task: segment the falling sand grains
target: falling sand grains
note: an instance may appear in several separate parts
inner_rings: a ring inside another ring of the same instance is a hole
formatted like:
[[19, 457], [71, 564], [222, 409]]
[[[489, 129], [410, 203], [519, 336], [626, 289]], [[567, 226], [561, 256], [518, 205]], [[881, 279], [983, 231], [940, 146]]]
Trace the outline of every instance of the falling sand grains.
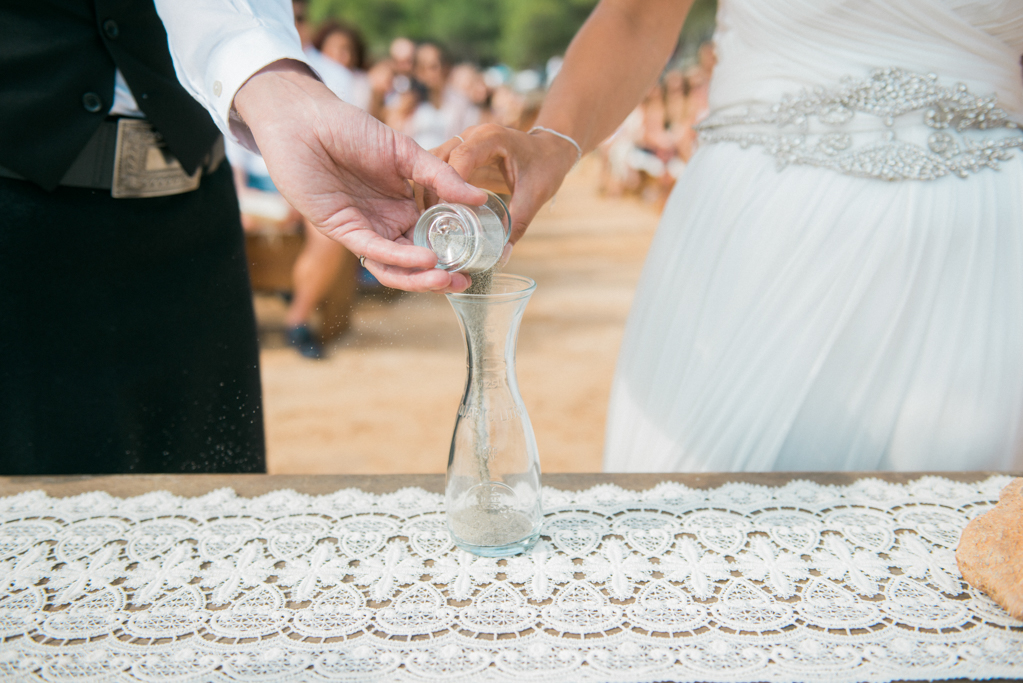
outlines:
[[[466, 323], [470, 328], [468, 336], [470, 343], [470, 360], [473, 385], [470, 392], [471, 409], [470, 414], [475, 416], [474, 433], [475, 455], [480, 482], [490, 482], [489, 459], [489, 433], [484, 411], [484, 380], [481, 362], [488, 342], [486, 328], [487, 308], [486, 304], [476, 304], [468, 309], [466, 316]], [[479, 296], [486, 296], [492, 293], [493, 279], [497, 266], [488, 270], [471, 275], [472, 281], [464, 293]]]

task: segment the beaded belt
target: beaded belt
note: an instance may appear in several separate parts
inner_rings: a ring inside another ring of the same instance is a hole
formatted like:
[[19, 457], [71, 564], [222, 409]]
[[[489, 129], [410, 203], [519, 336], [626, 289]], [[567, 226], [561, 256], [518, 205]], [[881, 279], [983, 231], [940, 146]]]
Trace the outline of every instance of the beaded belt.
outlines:
[[[1013, 149], [1023, 148], [1023, 134], [1017, 134], [1022, 126], [996, 105], [996, 96], [976, 97], [961, 83], [951, 87], [940, 85], [935, 74], [916, 74], [897, 68], [875, 69], [866, 80], [843, 79], [838, 89], [817, 88], [786, 96], [777, 104], [746, 108], [736, 113], [716, 111], [697, 127], [700, 143], [737, 142], [743, 147], [759, 145], [775, 157], [780, 169], [790, 164], [820, 166], [849, 175], [887, 180], [933, 180], [953, 173], [963, 178], [986, 167], [997, 170], [999, 162], [1013, 158]], [[896, 138], [895, 118], [920, 111], [927, 131], [926, 145]], [[858, 113], [880, 118], [884, 125], [881, 138], [862, 142], [859, 133], [855, 138], [848, 125]], [[965, 132], [980, 130], [998, 132], [990, 137], [965, 136]]]

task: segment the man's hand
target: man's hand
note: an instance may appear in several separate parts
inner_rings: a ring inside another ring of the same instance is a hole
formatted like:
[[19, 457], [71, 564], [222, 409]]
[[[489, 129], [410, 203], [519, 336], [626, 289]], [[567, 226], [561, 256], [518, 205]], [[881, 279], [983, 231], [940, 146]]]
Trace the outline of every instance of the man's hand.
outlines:
[[425, 187], [445, 201], [480, 206], [486, 199], [485, 193], [466, 184], [450, 166], [356, 107], [343, 103], [300, 63], [286, 60], [272, 64], [251, 77], [235, 95], [235, 108], [251, 131], [273, 180], [283, 196], [317, 228], [359, 256], [365, 256], [365, 266], [386, 286], [412, 291], [461, 290], [469, 285], [467, 276], [435, 269], [436, 257], [430, 250], [412, 245], [411, 230], [419, 216], [409, 179]]

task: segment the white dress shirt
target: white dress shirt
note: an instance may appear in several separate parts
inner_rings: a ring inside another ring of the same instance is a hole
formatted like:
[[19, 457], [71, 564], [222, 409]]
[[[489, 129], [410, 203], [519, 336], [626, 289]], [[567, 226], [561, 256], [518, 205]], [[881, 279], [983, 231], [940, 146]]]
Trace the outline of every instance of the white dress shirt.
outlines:
[[255, 150], [255, 144], [245, 125], [230, 117], [235, 93], [250, 77], [265, 66], [282, 59], [291, 59], [307, 63], [294, 22], [292, 4], [286, 0], [155, 0], [155, 6], [167, 32], [170, 52], [178, 79], [185, 89], [208, 110], [219, 129], [226, 135]]

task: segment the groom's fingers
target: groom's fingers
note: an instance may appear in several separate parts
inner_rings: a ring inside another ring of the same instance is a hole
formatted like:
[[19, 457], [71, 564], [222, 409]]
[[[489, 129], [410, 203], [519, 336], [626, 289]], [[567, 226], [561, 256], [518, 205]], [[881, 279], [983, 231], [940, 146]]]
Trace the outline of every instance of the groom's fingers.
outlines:
[[440, 269], [412, 270], [376, 261], [368, 258], [364, 262], [365, 266], [381, 284], [396, 289], [415, 292], [442, 291], [460, 291], [468, 285], [468, 279], [463, 275], [459, 273], [452, 274]]
[[328, 233], [328, 235], [340, 242], [354, 254], [376, 262], [404, 269], [412, 269], [416, 270], [433, 269], [437, 260], [436, 256], [431, 250], [411, 244], [406, 240], [399, 242], [388, 239], [368, 228], [353, 228], [337, 236]]

